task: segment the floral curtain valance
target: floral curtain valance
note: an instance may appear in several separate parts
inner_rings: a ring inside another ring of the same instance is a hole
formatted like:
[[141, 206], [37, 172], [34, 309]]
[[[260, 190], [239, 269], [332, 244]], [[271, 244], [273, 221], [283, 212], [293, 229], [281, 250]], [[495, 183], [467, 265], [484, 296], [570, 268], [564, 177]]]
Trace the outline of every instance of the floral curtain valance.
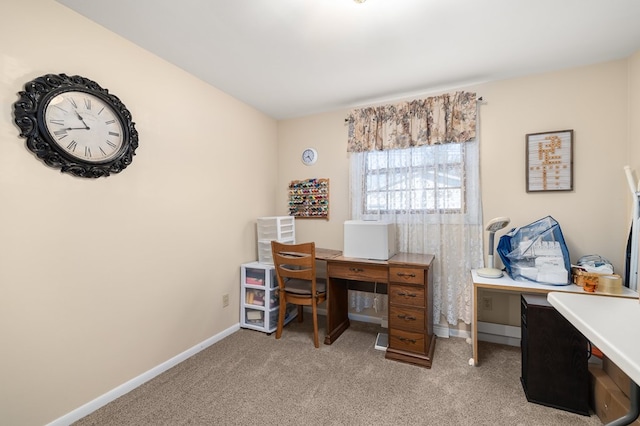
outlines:
[[399, 104], [379, 106], [352, 110], [347, 119], [349, 127], [347, 152], [357, 152], [409, 148], [415, 146], [465, 142], [475, 139], [476, 131], [477, 100], [475, 93], [465, 92], [457, 92]]

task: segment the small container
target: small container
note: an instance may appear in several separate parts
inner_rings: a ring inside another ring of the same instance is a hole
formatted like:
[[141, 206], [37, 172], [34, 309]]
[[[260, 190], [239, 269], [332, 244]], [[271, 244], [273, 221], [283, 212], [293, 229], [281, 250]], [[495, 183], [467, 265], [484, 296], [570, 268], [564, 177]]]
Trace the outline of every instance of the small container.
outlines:
[[584, 291], [589, 292], [596, 292], [598, 285], [599, 278], [599, 274], [591, 273], [584, 273], [582, 279], [583, 277], [583, 287]]

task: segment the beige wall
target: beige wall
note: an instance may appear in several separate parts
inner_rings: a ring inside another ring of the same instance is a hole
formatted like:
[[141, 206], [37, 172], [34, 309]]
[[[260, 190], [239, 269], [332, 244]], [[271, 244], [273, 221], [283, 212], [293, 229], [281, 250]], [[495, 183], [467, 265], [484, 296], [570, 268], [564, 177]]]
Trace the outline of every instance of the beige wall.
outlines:
[[[628, 192], [623, 167], [638, 156], [629, 158], [630, 145], [629, 130], [629, 60], [617, 61], [534, 76], [488, 83], [464, 89], [475, 91], [485, 99], [480, 106], [481, 166], [483, 209], [485, 221], [497, 216], [509, 216], [512, 221], [510, 227], [523, 226], [549, 214], [560, 223], [573, 262], [583, 255], [597, 253], [612, 261], [617, 272], [623, 273], [626, 242], [629, 230]], [[342, 222], [349, 218], [348, 187], [348, 158], [346, 152], [347, 128], [343, 122], [349, 111], [345, 110], [278, 122], [280, 167], [277, 206], [282, 214], [286, 213], [286, 186], [290, 180], [312, 177], [331, 178], [330, 221], [298, 220], [298, 240], [315, 240], [319, 245], [341, 249], [343, 242]], [[530, 133], [574, 129], [574, 191], [559, 193], [525, 193], [525, 134]], [[486, 320], [517, 324], [519, 316], [519, 303], [497, 294], [491, 313], [484, 312]], [[315, 166], [305, 167], [299, 160], [300, 153], [307, 145], [318, 149], [319, 159]]]
[[[321, 219], [296, 219], [296, 239], [299, 241], [314, 240], [319, 247], [342, 249], [342, 223], [349, 218], [349, 159], [346, 150], [347, 127], [344, 121], [348, 111], [336, 111], [297, 119], [278, 121], [279, 160], [278, 189], [276, 193], [276, 204], [277, 214], [287, 215], [287, 189], [290, 181], [312, 178], [329, 178], [330, 201], [329, 210], [329, 220]], [[315, 148], [318, 153], [318, 160], [314, 165], [308, 166], [302, 163], [301, 158], [302, 151], [309, 146]]]
[[[50, 0], [4, 1], [0, 11], [0, 196], [0, 383], [0, 421], [12, 425], [40, 425], [54, 420], [211, 337], [238, 325], [239, 264], [256, 258], [255, 217], [286, 213], [286, 188], [290, 180], [318, 177], [331, 178], [330, 220], [297, 220], [297, 240], [315, 240], [320, 247], [342, 248], [342, 223], [349, 218], [346, 110], [282, 121], [278, 123]], [[630, 163], [638, 169], [640, 126], [640, 52], [629, 59], [538, 76], [485, 84], [472, 88], [486, 99], [481, 108], [481, 161], [485, 219], [508, 214], [516, 227], [550, 213], [560, 222], [574, 261], [583, 254], [598, 253], [613, 261], [617, 270], [623, 268], [630, 202], [621, 166]], [[43, 74], [64, 72], [92, 78], [122, 98], [132, 113], [141, 138], [133, 164], [121, 174], [98, 180], [77, 179], [44, 166], [27, 151], [12, 118], [12, 105], [25, 82]], [[526, 133], [562, 129], [575, 130], [575, 192], [559, 194], [526, 194], [524, 190], [524, 138]], [[308, 167], [299, 162], [303, 147], [314, 146], [319, 152], [318, 164]], [[508, 320], [510, 308], [498, 302], [493, 309]], [[230, 307], [223, 309], [221, 299], [226, 292], [232, 297]]]
[[[4, 0], [0, 9], [0, 249], [0, 423], [10, 425], [39, 425], [51, 422], [199, 343], [238, 324], [239, 264], [256, 259], [255, 217], [274, 214], [277, 154], [277, 122], [270, 118], [94, 24], [52, 0]], [[102, 180], [78, 179], [45, 166], [28, 151], [13, 120], [13, 104], [25, 82], [47, 73], [78, 74], [93, 79], [121, 98], [132, 113], [141, 141], [132, 165], [121, 173]], [[230, 306], [222, 309], [222, 294], [230, 294]]]

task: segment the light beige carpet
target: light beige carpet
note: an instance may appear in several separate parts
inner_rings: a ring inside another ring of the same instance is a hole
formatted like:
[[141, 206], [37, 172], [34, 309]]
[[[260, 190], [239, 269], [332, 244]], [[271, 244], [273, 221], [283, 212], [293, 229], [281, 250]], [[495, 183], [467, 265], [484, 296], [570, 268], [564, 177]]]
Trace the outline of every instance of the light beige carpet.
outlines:
[[256, 331], [242, 329], [81, 420], [75, 425], [414, 425], [601, 425], [597, 416], [584, 416], [527, 402], [519, 380], [521, 364], [519, 348], [480, 342], [481, 366], [475, 367], [467, 365], [472, 349], [463, 338], [437, 339], [432, 369], [427, 369], [384, 359], [384, 352], [373, 348], [379, 326], [355, 322], [333, 345], [314, 348], [310, 326], [311, 318], [307, 315], [303, 324], [293, 322], [284, 329], [282, 340]]

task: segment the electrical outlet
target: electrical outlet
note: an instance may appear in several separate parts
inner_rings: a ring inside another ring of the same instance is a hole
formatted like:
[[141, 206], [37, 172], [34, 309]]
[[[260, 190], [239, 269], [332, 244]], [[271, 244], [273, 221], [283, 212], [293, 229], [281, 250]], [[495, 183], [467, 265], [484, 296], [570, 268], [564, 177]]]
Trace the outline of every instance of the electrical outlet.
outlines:
[[483, 310], [487, 311], [491, 311], [492, 309], [492, 298], [486, 296], [482, 298], [482, 302]]
[[229, 294], [223, 294], [222, 299], [222, 303], [223, 307], [225, 307], [229, 306]]

